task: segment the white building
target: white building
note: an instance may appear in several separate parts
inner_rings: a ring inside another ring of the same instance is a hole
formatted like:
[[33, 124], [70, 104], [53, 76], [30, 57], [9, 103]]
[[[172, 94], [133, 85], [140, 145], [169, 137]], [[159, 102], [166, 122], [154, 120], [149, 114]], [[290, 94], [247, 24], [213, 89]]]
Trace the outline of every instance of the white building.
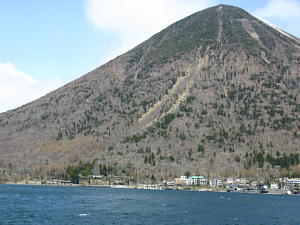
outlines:
[[210, 180], [210, 186], [213, 187], [218, 187], [222, 186], [222, 180], [218, 179], [214, 179]]
[[203, 176], [191, 176], [190, 178], [189, 176], [186, 182], [187, 185], [206, 185], [207, 183], [207, 179]]
[[176, 184], [181, 185], [185, 185], [187, 182], [187, 177], [185, 176], [181, 176], [180, 178], [176, 178], [174, 179]]
[[281, 182], [283, 186], [296, 186], [296, 185], [300, 186], [300, 178], [281, 178], [280, 181]]
[[277, 183], [273, 183], [270, 185], [270, 189], [273, 190], [278, 190], [279, 189], [279, 185]]

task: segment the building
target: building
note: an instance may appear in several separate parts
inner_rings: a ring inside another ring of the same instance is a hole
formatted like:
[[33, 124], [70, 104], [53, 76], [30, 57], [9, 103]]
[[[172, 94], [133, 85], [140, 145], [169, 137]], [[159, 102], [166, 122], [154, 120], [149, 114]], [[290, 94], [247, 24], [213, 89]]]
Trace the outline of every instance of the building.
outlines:
[[190, 178], [189, 176], [186, 182], [187, 185], [206, 185], [207, 183], [207, 179], [203, 176], [191, 176]]
[[176, 184], [179, 185], [185, 185], [187, 182], [187, 177], [185, 176], [181, 176], [180, 178], [176, 178], [174, 179]]
[[210, 180], [210, 186], [213, 187], [221, 187], [222, 185], [222, 180], [218, 179], [214, 179]]
[[300, 178], [280, 178], [280, 182], [283, 188], [285, 186], [289, 187], [300, 186]]
[[250, 182], [245, 178], [238, 178], [236, 179], [235, 179], [234, 183], [243, 184], [247, 184]]
[[169, 179], [168, 180], [164, 180], [163, 183], [165, 186], [175, 186], [176, 184], [175, 180]]
[[273, 190], [278, 190], [279, 189], [279, 185], [277, 183], [273, 183], [270, 185], [270, 189]]
[[251, 187], [255, 189], [258, 189], [260, 185], [260, 183], [258, 181], [254, 180], [253, 179], [250, 183]]
[[230, 177], [232, 178], [226, 178], [226, 182], [229, 186], [229, 184], [233, 184], [234, 182], [234, 178]]
[[92, 175], [92, 178], [95, 179], [99, 179], [103, 178], [103, 175]]

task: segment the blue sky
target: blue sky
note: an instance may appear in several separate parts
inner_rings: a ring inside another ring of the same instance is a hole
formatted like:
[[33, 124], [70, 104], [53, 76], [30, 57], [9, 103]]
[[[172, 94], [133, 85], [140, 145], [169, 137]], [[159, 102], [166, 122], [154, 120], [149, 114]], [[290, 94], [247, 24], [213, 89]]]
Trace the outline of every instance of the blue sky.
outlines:
[[0, 112], [14, 108], [33, 100], [84, 74], [120, 54], [125, 52], [139, 43], [170, 24], [192, 13], [217, 4], [226, 4], [238, 6], [275, 24], [300, 38], [300, 0], [254, 0], [250, 1], [208, 0], [53, 0], [49, 1], [31, 0], [22, 1], [18, 0], [0, 0], [0, 92]]

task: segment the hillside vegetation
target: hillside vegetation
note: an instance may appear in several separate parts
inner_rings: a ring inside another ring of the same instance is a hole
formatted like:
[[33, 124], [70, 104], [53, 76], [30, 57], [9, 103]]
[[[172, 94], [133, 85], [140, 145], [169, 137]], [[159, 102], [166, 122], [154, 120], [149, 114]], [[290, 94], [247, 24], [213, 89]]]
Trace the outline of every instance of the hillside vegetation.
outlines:
[[196, 13], [168, 27], [125, 54], [90, 72], [82, 77], [35, 101], [16, 109], [0, 114], [0, 167], [5, 175], [12, 173], [34, 176], [62, 177], [66, 172], [73, 173], [79, 165], [93, 165], [94, 171], [99, 174], [98, 168], [110, 168], [110, 173], [132, 176], [142, 179], [150, 179], [154, 173], [156, 179], [178, 176], [185, 173], [212, 176], [278, 176], [282, 174], [299, 175], [300, 133], [300, 41], [295, 37], [288, 37], [239, 8], [224, 5], [220, 5]]

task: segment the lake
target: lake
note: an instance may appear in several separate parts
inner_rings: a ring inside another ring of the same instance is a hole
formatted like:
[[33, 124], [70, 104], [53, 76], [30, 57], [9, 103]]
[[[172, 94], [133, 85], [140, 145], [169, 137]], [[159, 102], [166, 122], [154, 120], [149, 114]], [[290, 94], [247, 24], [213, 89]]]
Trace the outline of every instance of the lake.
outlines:
[[116, 224], [121, 225], [130, 224], [157, 224], [186, 225], [190, 224], [209, 225], [232, 225], [271, 225], [295, 225], [300, 224], [300, 196], [273, 195], [255, 194], [227, 193], [214, 193], [190, 191], [166, 191], [152, 190], [118, 189], [87, 187], [34, 186], [16, 185], [0, 185], [0, 225], [13, 224], [19, 225], [28, 224], [34, 224], [38, 225], [43, 224]]

